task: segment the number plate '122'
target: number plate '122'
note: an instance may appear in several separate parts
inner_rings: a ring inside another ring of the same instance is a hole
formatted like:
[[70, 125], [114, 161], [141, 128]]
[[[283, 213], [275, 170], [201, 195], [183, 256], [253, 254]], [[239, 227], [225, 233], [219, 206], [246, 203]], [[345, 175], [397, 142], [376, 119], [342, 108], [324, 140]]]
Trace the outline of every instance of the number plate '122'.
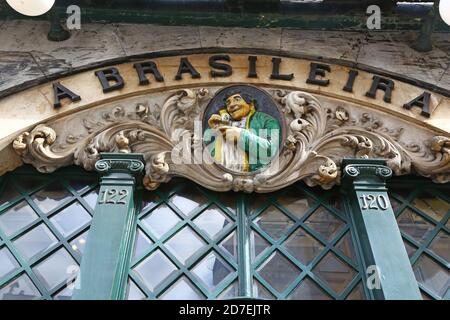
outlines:
[[364, 210], [373, 209], [377, 210], [381, 210], [383, 211], [388, 209], [389, 205], [388, 198], [384, 195], [363, 194], [363, 195], [359, 196], [362, 201], [362, 209]]
[[119, 190], [115, 188], [108, 189], [108, 188], [104, 190], [103, 190], [101, 195], [99, 198], [99, 204], [117, 204], [126, 205], [126, 200], [129, 193], [128, 190], [124, 189]]

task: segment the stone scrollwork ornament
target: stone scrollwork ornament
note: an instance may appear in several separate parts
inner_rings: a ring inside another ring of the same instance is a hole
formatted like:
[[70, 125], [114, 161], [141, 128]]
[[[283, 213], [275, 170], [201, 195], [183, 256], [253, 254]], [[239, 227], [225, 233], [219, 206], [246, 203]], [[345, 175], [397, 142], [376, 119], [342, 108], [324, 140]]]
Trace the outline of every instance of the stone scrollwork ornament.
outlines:
[[[231, 172], [217, 163], [198, 160], [205, 159], [205, 150], [200, 154], [195, 150], [204, 143], [195, 133], [195, 121], [202, 121], [202, 112], [212, 97], [209, 89], [183, 89], [169, 95], [160, 108], [157, 104], [137, 104], [133, 112], [127, 112], [123, 106], [115, 106], [110, 113], [103, 114], [100, 121], [94, 121], [86, 118], [77, 120], [84, 131], [80, 134], [66, 134], [56, 132], [53, 125], [39, 125], [29, 132], [24, 132], [15, 139], [12, 146], [24, 162], [32, 164], [41, 172], [51, 172], [61, 167], [74, 164], [93, 171], [101, 152], [142, 153], [146, 163], [143, 184], [146, 188], [152, 190], [176, 176], [185, 177], [211, 190], [220, 191], [271, 192], [285, 187], [301, 179], [309, 186], [321, 185], [326, 190], [340, 183], [340, 165], [343, 158], [384, 158], [387, 162], [387, 166], [397, 175], [412, 173], [432, 178], [436, 182], [444, 183], [450, 181], [450, 137], [436, 136], [428, 141], [411, 146], [399, 142], [400, 130], [385, 129], [381, 122], [366, 114], [360, 120], [352, 118], [352, 113], [342, 106], [326, 109], [314, 95], [298, 91], [272, 90], [271, 95], [280, 108], [285, 126], [284, 140], [277, 156], [262, 170], [244, 173]], [[188, 150], [182, 156], [191, 161], [174, 161], [181, 152]]]

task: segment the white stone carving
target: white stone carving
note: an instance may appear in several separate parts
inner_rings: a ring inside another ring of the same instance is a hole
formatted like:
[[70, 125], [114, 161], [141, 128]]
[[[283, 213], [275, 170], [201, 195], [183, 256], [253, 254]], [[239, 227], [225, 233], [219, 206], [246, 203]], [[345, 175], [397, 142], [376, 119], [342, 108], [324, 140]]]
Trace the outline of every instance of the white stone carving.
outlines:
[[369, 113], [355, 114], [340, 105], [322, 105], [318, 98], [305, 92], [274, 89], [270, 91], [275, 101], [280, 105], [286, 120], [286, 137], [278, 158], [261, 171], [245, 174], [231, 173], [218, 164], [201, 162], [202, 154], [190, 153], [191, 164], [175, 163], [172, 156], [184, 148], [193, 150], [202, 144], [202, 140], [194, 135], [194, 120], [200, 120], [203, 108], [213, 96], [207, 88], [185, 89], [168, 95], [161, 107], [156, 103], [136, 103], [133, 111], [128, 107], [117, 105], [108, 112], [98, 111], [96, 116], [85, 117], [74, 115], [58, 121], [74, 121], [82, 130], [75, 132], [57, 132], [49, 126], [39, 125], [30, 132], [23, 132], [13, 143], [13, 147], [25, 163], [30, 163], [42, 172], [51, 172], [60, 167], [75, 164], [92, 171], [101, 152], [143, 153], [146, 163], [146, 173], [143, 183], [146, 188], [152, 190], [175, 176], [181, 176], [192, 180], [207, 188], [218, 191], [269, 192], [283, 188], [301, 179], [310, 186], [321, 185], [325, 190], [340, 183], [340, 166], [342, 159], [348, 157], [383, 158], [396, 175], [413, 173], [428, 177], [439, 183], [450, 181], [450, 138], [437, 135], [427, 140], [407, 144], [400, 141], [403, 131], [403, 127], [387, 127], [376, 115]]

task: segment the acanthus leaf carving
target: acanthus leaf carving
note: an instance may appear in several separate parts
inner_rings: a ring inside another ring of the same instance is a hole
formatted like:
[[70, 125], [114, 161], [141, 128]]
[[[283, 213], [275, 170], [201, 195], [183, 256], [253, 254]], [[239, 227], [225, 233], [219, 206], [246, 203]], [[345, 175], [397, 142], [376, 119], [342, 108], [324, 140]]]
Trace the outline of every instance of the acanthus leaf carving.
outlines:
[[188, 178], [207, 188], [218, 191], [269, 192], [280, 189], [300, 180], [311, 186], [319, 185], [326, 189], [340, 183], [340, 166], [342, 159], [349, 157], [368, 158], [383, 158], [396, 175], [413, 173], [432, 178], [436, 182], [450, 182], [450, 138], [436, 135], [428, 141], [405, 144], [400, 141], [403, 127], [388, 128], [374, 114], [364, 113], [357, 117], [341, 105], [324, 107], [319, 99], [308, 93], [297, 91], [275, 90], [272, 95], [282, 109], [287, 124], [284, 145], [278, 156], [264, 170], [248, 174], [229, 173], [217, 164], [203, 161], [204, 155], [193, 152], [188, 154], [187, 164], [176, 157], [183, 150], [194, 150], [203, 144], [202, 138], [194, 135], [194, 121], [199, 120], [203, 109], [211, 97], [209, 89], [194, 89], [183, 89], [169, 95], [161, 105], [149, 101], [137, 103], [130, 113], [126, 107], [118, 105], [96, 117], [88, 117], [78, 120], [86, 132], [60, 136], [49, 125], [39, 125], [31, 131], [19, 135], [13, 143], [13, 147], [26, 163], [31, 163], [41, 172], [51, 172], [60, 167], [75, 164], [89, 170], [94, 170], [102, 152], [142, 153], [146, 162], [143, 185], [151, 191], [175, 176]]

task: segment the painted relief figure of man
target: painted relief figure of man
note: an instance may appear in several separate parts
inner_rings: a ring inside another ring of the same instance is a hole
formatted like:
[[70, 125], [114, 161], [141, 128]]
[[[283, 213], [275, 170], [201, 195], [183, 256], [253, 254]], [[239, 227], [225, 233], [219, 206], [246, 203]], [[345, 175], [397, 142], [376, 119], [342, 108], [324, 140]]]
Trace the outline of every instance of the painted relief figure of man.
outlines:
[[263, 112], [258, 111], [254, 100], [248, 95], [237, 91], [229, 93], [225, 99], [225, 108], [219, 110], [219, 114], [213, 114], [208, 121], [209, 127], [217, 131], [217, 133], [211, 153], [217, 163], [220, 163], [230, 170], [242, 172], [251, 172], [259, 169], [268, 164], [279, 148], [280, 134], [281, 134], [279, 121], [273, 117]]

